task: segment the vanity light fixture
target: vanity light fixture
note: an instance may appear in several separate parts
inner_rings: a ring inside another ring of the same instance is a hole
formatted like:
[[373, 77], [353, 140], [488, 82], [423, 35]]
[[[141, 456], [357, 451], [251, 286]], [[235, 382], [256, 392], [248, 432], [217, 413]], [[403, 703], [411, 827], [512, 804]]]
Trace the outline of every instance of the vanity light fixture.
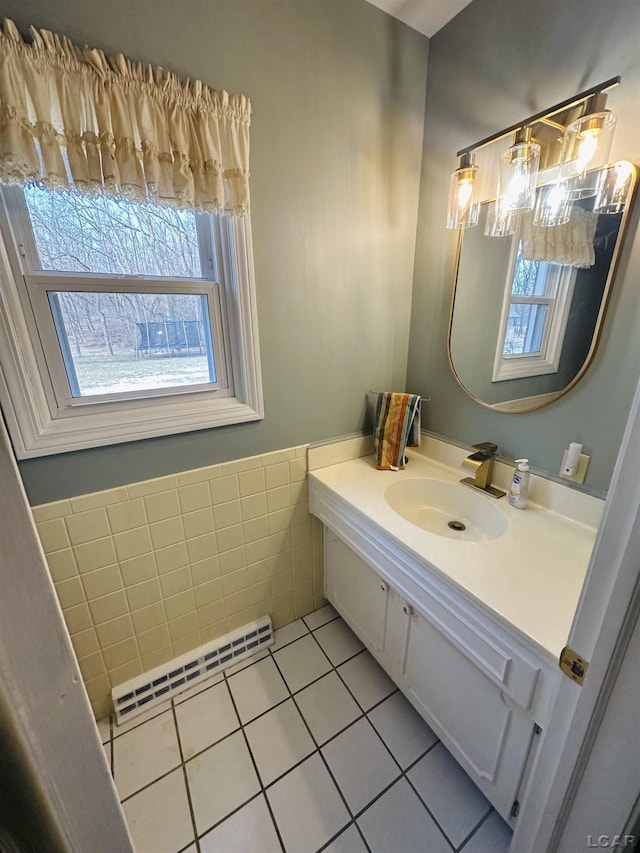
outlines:
[[587, 198], [598, 194], [604, 181], [617, 119], [613, 113], [606, 109], [607, 93], [602, 91], [589, 97], [585, 105], [585, 114], [571, 123], [566, 129], [563, 140], [560, 172], [562, 180], [569, 182], [569, 192], [572, 199]]
[[461, 154], [459, 168], [451, 175], [450, 184], [447, 223], [447, 229], [457, 229], [476, 226], [478, 222], [480, 206], [477, 189], [478, 166], [477, 166], [472, 152]]
[[[457, 152], [461, 166], [451, 175], [447, 223], [449, 229], [477, 226], [480, 206], [478, 195], [478, 168], [474, 159], [475, 151], [515, 133], [513, 144], [500, 156], [498, 185], [495, 202], [490, 208], [485, 232], [486, 236], [506, 236], [512, 234], [518, 214], [535, 208], [534, 224], [552, 227], [569, 221], [572, 200], [596, 196], [594, 209], [596, 213], [622, 211], [632, 181], [631, 173], [611, 172], [608, 162], [616, 121], [615, 115], [606, 108], [607, 91], [622, 81], [618, 75]], [[550, 171], [559, 164], [558, 178], [546, 187], [537, 188], [538, 173], [542, 150], [541, 142], [545, 145], [545, 168]], [[582, 116], [570, 122], [562, 137], [549, 140], [549, 133], [540, 132], [540, 125], [564, 130], [565, 123], [577, 113], [582, 111]], [[556, 141], [561, 151], [559, 159], [550, 159], [554, 154]], [[540, 134], [540, 142], [533, 140], [533, 133]]]
[[534, 206], [541, 148], [539, 144], [532, 140], [532, 128], [528, 126], [520, 129], [516, 132], [514, 143], [500, 156], [500, 170], [498, 195], [502, 200], [505, 210], [519, 212], [531, 210]]

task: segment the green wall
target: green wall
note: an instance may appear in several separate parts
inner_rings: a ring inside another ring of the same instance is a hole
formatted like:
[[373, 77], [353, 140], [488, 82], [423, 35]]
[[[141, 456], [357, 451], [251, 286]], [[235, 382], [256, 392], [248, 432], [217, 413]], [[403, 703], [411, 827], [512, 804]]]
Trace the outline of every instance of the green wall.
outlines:
[[534, 4], [513, 0], [475, 0], [430, 40], [424, 148], [407, 382], [408, 389], [433, 399], [424, 409], [424, 426], [464, 444], [488, 440], [497, 442], [504, 457], [528, 456], [535, 469], [557, 475], [567, 443], [580, 440], [592, 458], [585, 485], [598, 492], [607, 489], [640, 371], [640, 246], [637, 204], [631, 217], [596, 358], [583, 379], [571, 392], [547, 407], [528, 414], [501, 414], [485, 409], [468, 398], [456, 384], [446, 360], [447, 328], [457, 234], [444, 228], [449, 176], [457, 166], [456, 151], [611, 77], [621, 75], [623, 84], [611, 92], [608, 105], [619, 117], [611, 159], [628, 159], [640, 165], [640, 50], [640, 4], [635, 0], [606, 3], [597, 0], [541, 0]]
[[74, 41], [168, 68], [181, 75], [200, 78], [212, 87], [245, 94], [252, 99], [251, 166], [252, 216], [260, 338], [266, 415], [264, 421], [24, 461], [19, 465], [29, 497], [34, 504], [263, 452], [358, 432], [365, 426], [365, 394], [371, 389], [404, 389], [421, 162], [428, 40], [362, 0], [118, 0], [89, 3], [82, 0], [1, 0], [0, 15], [12, 18], [24, 34], [30, 25], [66, 34]]

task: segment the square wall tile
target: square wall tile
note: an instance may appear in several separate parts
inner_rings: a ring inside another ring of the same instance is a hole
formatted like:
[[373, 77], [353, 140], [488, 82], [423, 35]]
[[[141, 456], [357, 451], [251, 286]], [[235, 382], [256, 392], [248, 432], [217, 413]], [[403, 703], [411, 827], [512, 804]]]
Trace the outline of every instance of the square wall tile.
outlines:
[[79, 578], [75, 577], [70, 579], [61, 581], [55, 584], [56, 591], [61, 607], [65, 609], [81, 604], [86, 600], [84, 590]]
[[93, 571], [82, 574], [82, 582], [88, 602], [92, 600], [116, 591], [123, 587], [118, 565], [113, 565]]
[[154, 554], [159, 574], [175, 570], [189, 564], [190, 560], [185, 542], [179, 542], [172, 545], [154, 550]]
[[201, 644], [196, 636], [195, 642], [186, 643], [186, 647], [183, 642], [179, 647], [177, 642], [191, 635], [198, 634], [199, 628], [196, 613], [189, 611], [181, 616], [169, 621], [169, 631], [177, 655], [194, 648]]
[[238, 480], [237, 476], [223, 476], [210, 482], [212, 502], [214, 505], [238, 499], [240, 496]]
[[138, 610], [160, 601], [162, 597], [161, 587], [158, 578], [154, 579], [126, 588], [126, 595], [129, 606], [132, 611]]
[[63, 615], [69, 631], [72, 636], [77, 633], [93, 627], [92, 617], [87, 604], [83, 603], [76, 606], [71, 606], [63, 610]]
[[90, 628], [74, 634], [71, 639], [77, 658], [81, 658], [98, 652], [100, 648], [95, 628]]
[[134, 500], [128, 500], [108, 506], [106, 509], [110, 527], [113, 533], [118, 533], [138, 527], [146, 525], [147, 521], [143, 499], [139, 498]]
[[160, 549], [185, 540], [184, 528], [181, 517], [172, 517], [154, 523], [150, 523], [149, 528], [151, 536], [151, 540], [155, 549]]
[[89, 609], [94, 622], [97, 625], [111, 620], [123, 615], [128, 612], [128, 606], [123, 590], [118, 591], [89, 602]]
[[196, 586], [203, 584], [219, 577], [220, 574], [219, 563], [217, 556], [213, 556], [191, 563], [190, 567], [193, 584]]
[[191, 588], [191, 577], [189, 568], [186, 566], [174, 571], [160, 575], [160, 584], [162, 591], [163, 597], [167, 598], [182, 592]]
[[104, 623], [96, 627], [97, 637], [102, 647], [108, 646], [120, 642], [133, 636], [134, 632], [133, 626], [130, 615], [127, 614], [109, 622]]
[[153, 653], [170, 645], [170, 637], [167, 624], [161, 623], [148, 631], [137, 632], [137, 640], [139, 649], [145, 663], [145, 669], [154, 667], [148, 667], [144, 658]]
[[149, 529], [145, 526], [114, 534], [113, 538], [115, 543], [116, 550], [119, 560], [126, 560], [151, 551], [152, 549]]
[[187, 513], [211, 506], [211, 499], [208, 481], [205, 480], [201, 482], [195, 482], [189, 485], [181, 485], [179, 489], [179, 499], [182, 512]]
[[173, 489], [144, 497], [144, 503], [147, 517], [149, 522], [155, 522], [178, 516], [181, 512], [177, 489]]
[[182, 519], [186, 538], [192, 538], [209, 533], [213, 532], [214, 528], [213, 515], [211, 508], [204, 508], [183, 514]]
[[118, 559], [114, 546], [114, 541], [110, 536], [100, 539], [74, 546], [74, 552], [77, 565], [80, 573], [91, 571], [116, 563]]
[[264, 468], [265, 478], [265, 485], [267, 489], [273, 489], [290, 484], [289, 483], [289, 468], [288, 461], [284, 461], [276, 464], [270, 465]]
[[184, 615], [195, 611], [195, 601], [193, 591], [190, 589], [175, 595], [164, 599], [164, 605], [168, 620], [172, 620]]
[[78, 571], [73, 551], [70, 547], [59, 551], [52, 552], [46, 555], [47, 562], [51, 576], [54, 582], [68, 579], [77, 575]]
[[61, 518], [39, 522], [37, 528], [38, 532], [43, 548], [46, 553], [63, 549], [69, 546], [70, 542], [64, 520]]
[[216, 530], [220, 530], [241, 523], [242, 517], [240, 501], [236, 500], [216, 505], [213, 509], [213, 518]]
[[149, 631], [159, 625], [164, 625], [167, 621], [162, 602], [149, 605], [149, 607], [144, 607], [140, 610], [136, 610], [131, 616], [137, 635], [145, 631]]
[[[134, 660], [138, 659], [139, 655], [137, 641], [133, 637], [111, 646], [102, 648], [102, 653], [107, 669], [111, 671], [121, 666]], [[126, 677], [121, 680], [127, 680]]]
[[157, 577], [157, 569], [153, 553], [147, 553], [136, 557], [120, 561], [120, 568], [121, 574], [125, 587], [129, 587]]
[[71, 543], [75, 545], [101, 538], [110, 535], [111, 531], [108, 521], [105, 507], [78, 513], [67, 517], [65, 520]]

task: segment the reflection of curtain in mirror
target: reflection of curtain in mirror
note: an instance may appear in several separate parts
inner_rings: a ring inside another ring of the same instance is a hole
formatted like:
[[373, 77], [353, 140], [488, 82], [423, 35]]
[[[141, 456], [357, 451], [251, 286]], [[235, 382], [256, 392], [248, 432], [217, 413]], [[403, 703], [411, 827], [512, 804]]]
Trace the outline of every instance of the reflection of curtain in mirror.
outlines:
[[522, 216], [520, 236], [522, 243], [522, 257], [528, 260], [542, 261], [582, 268], [588, 268], [594, 265], [595, 261], [594, 239], [598, 215], [574, 205], [568, 223], [551, 227], [537, 226], [533, 224], [533, 213]]

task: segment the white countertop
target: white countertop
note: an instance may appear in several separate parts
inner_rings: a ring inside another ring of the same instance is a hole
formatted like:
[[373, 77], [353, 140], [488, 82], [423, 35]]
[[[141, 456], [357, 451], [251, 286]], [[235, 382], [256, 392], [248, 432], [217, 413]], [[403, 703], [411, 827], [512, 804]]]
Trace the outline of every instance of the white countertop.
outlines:
[[346, 508], [351, 507], [363, 515], [391, 540], [400, 543], [414, 554], [419, 562], [426, 562], [444, 578], [480, 602], [494, 614], [556, 659], [566, 643], [594, 542], [596, 529], [531, 503], [527, 510], [519, 510], [510, 506], [505, 498], [496, 499], [477, 491], [479, 500], [489, 501], [504, 514], [508, 522], [508, 531], [496, 539], [480, 541], [461, 541], [432, 534], [407, 521], [391, 509], [384, 497], [385, 490], [392, 483], [404, 478], [422, 477], [456, 483], [467, 473], [447, 466], [409, 450], [410, 460], [404, 471], [377, 471], [373, 456], [359, 458], [311, 471], [309, 475], [311, 489], [326, 490]]

